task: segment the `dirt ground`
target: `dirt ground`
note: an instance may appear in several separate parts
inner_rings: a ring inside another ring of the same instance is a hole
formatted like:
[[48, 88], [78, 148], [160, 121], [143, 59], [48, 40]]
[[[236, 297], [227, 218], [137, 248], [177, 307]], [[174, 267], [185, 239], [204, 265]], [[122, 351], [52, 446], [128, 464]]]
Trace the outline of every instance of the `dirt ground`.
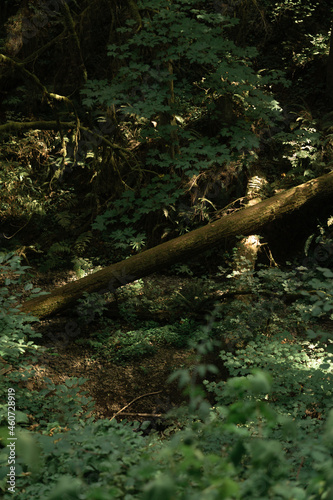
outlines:
[[[95, 402], [95, 414], [97, 418], [111, 418], [116, 416], [118, 421], [124, 418], [131, 420], [148, 420], [160, 418], [171, 409], [179, 406], [185, 401], [185, 397], [178, 388], [176, 382], [171, 384], [167, 383], [167, 379], [174, 369], [190, 365], [194, 361], [193, 353], [169, 347], [160, 347], [156, 353], [148, 357], [131, 362], [123, 367], [111, 362], [105, 357], [96, 358], [94, 350], [71, 341], [64, 346], [59, 342], [52, 348], [52, 352], [47, 352], [40, 357], [37, 363], [32, 366], [35, 371], [34, 383], [35, 387], [42, 387], [44, 377], [48, 377], [56, 384], [63, 384], [68, 377], [83, 377], [88, 379], [82, 387]], [[58, 320], [58, 326], [52, 325], [53, 330], [61, 330], [62, 323]], [[46, 326], [49, 333], [51, 325], [42, 325], [37, 330], [42, 331]]]
[[[95, 418], [115, 418], [119, 421], [123, 419], [143, 421], [148, 420], [157, 428], [169, 410], [180, 407], [186, 401], [186, 397], [178, 387], [178, 381], [168, 383], [168, 378], [172, 372], [180, 368], [193, 368], [197, 362], [193, 351], [169, 346], [161, 346], [152, 354], [124, 365], [115, 364], [106, 355], [98, 356], [95, 349], [87, 343], [79, 344], [77, 340], [89, 337], [96, 329], [94, 322], [82, 330], [78, 327], [76, 314], [68, 311], [61, 315], [33, 324], [33, 329], [42, 335], [35, 342], [48, 349], [31, 365], [36, 374], [26, 385], [31, 389], [39, 390], [45, 386], [45, 378], [51, 379], [54, 384], [62, 384], [70, 377], [85, 378], [86, 380], [80, 391], [85, 390], [95, 403]], [[164, 298], [192, 282], [191, 278], [162, 275], [153, 275], [148, 278], [147, 292], [151, 300], [156, 300], [163, 306]], [[44, 291], [50, 291], [71, 281], [78, 279], [74, 272], [59, 272], [39, 273], [35, 271], [29, 281]], [[22, 292], [23, 286], [13, 284], [13, 292]], [[119, 327], [127, 331], [130, 325], [124, 319], [124, 325]], [[20, 302], [28, 299], [28, 291], [23, 293]], [[109, 332], [112, 336], [112, 325]], [[74, 335], [67, 334], [74, 331]]]
[[[152, 428], [158, 428], [169, 410], [180, 407], [186, 401], [186, 397], [179, 389], [176, 381], [171, 384], [168, 383], [168, 378], [173, 371], [182, 368], [193, 368], [197, 362], [193, 351], [173, 347], [161, 346], [152, 354], [124, 365], [115, 364], [106, 355], [98, 356], [95, 349], [87, 344], [78, 344], [77, 340], [89, 337], [96, 329], [96, 325], [92, 323], [81, 331], [77, 326], [75, 314], [68, 313], [33, 324], [33, 328], [42, 335], [41, 339], [37, 339], [37, 343], [48, 348], [31, 366], [35, 371], [34, 378], [28, 382], [29, 388], [38, 390], [43, 387], [45, 378], [51, 379], [54, 384], [62, 384], [70, 377], [85, 378], [86, 381], [80, 390], [85, 390], [95, 403], [95, 410], [94, 414], [96, 418], [115, 418], [119, 421], [123, 419], [142, 421], [150, 420]], [[166, 276], [149, 277], [154, 295], [157, 283], [163, 290], [163, 294], [158, 297], [163, 304], [163, 295], [167, 296], [190, 280]], [[76, 278], [73, 273], [63, 276], [59, 272], [52, 275], [37, 275], [31, 282], [47, 291], [64, 284]], [[218, 366], [220, 373], [217, 378], [225, 380], [229, 377], [223, 366]], [[206, 362], [218, 365], [222, 362], [216, 354]], [[130, 328], [125, 320], [122, 328], [126, 331]], [[326, 329], [333, 330], [331, 325], [321, 325]], [[69, 331], [77, 332], [71, 338]], [[110, 325], [110, 335], [112, 335], [112, 325]]]
[[[176, 369], [193, 366], [195, 362], [194, 352], [173, 347], [161, 346], [151, 355], [121, 366], [110, 361], [106, 356], [96, 357], [96, 351], [87, 345], [80, 345], [76, 341], [82, 337], [89, 338], [89, 328], [92, 333], [96, 327], [93, 323], [81, 331], [76, 322], [78, 318], [67, 313], [67, 315], [59, 316], [41, 321], [32, 327], [43, 336], [35, 342], [49, 348], [32, 366], [35, 372], [34, 378], [29, 382], [29, 388], [39, 389], [43, 387], [45, 377], [51, 379], [54, 384], [62, 384], [70, 377], [83, 377], [87, 379], [82, 387], [95, 402], [95, 418], [115, 418], [119, 421], [123, 419], [143, 421], [148, 420], [157, 427], [167, 412], [182, 405], [187, 399], [179, 389], [177, 381], [168, 384], [168, 377]], [[33, 284], [47, 291], [53, 289], [77, 278], [71, 273], [65, 276], [55, 272], [47, 275], [38, 275], [32, 279]], [[175, 277], [155, 276], [156, 281], [166, 295], [171, 290], [181, 286], [186, 280]], [[70, 340], [68, 331], [76, 332]], [[124, 320], [124, 329], [129, 328]]]

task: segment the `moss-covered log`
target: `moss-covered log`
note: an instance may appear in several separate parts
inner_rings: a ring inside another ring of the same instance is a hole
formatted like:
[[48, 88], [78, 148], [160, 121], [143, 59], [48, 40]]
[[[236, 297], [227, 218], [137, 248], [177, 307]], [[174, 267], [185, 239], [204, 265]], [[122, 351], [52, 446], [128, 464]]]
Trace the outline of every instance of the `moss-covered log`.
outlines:
[[101, 292], [113, 291], [120, 286], [158, 271], [186, 258], [197, 255], [206, 250], [215, 246], [225, 239], [239, 235], [245, 236], [259, 232], [266, 224], [283, 217], [318, 200], [324, 200], [333, 195], [333, 172], [278, 194], [253, 206], [248, 207], [191, 232], [147, 250], [126, 260], [113, 264], [98, 272], [56, 289], [48, 295], [36, 298], [26, 302], [22, 305], [21, 310], [41, 318], [48, 317], [74, 305], [84, 292]]

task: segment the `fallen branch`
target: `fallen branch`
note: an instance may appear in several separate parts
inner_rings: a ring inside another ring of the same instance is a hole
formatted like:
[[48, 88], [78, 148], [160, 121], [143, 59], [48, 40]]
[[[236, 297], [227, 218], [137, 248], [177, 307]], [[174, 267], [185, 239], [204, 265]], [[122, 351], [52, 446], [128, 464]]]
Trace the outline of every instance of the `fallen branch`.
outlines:
[[149, 393], [139, 396], [134, 399], [129, 403], [126, 405], [114, 415], [113, 416], [110, 420], [110, 421], [112, 420], [121, 413], [127, 408], [131, 405], [136, 401], [140, 399], [151, 395], [158, 394], [162, 392], [162, 390], [158, 391], [157, 391]]
[[333, 171], [331, 173], [309, 181], [256, 204], [233, 213], [193, 231], [149, 249], [120, 262], [111, 265], [97, 272], [58, 288], [47, 295], [35, 298], [24, 303], [21, 307], [22, 311], [36, 316], [41, 319], [51, 316], [67, 308], [72, 307], [84, 292], [114, 293], [117, 288], [167, 267], [190, 257], [199, 255], [208, 249], [213, 248], [225, 240], [240, 235], [246, 236], [260, 232], [268, 223], [282, 218], [318, 200], [323, 201], [328, 197], [333, 195]]
[[[122, 412], [122, 415], [131, 416], [142, 417], [146, 417], [159, 418], [164, 416], [163, 414], [145, 413], [126, 412]], [[114, 418], [113, 416], [112, 418]]]

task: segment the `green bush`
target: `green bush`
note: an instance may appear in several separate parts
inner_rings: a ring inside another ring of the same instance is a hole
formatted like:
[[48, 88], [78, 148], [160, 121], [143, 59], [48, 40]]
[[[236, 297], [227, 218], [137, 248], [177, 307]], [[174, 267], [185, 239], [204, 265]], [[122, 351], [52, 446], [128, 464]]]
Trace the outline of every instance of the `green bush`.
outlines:
[[[179, 0], [170, 3], [164, 0], [142, 0], [139, 5], [142, 16], [140, 31], [133, 28], [135, 22], [131, 18], [117, 31], [122, 43], [108, 45], [108, 55], [114, 59], [118, 70], [110, 83], [105, 80], [88, 80], [83, 90], [83, 104], [89, 108], [97, 106], [106, 106], [119, 111], [120, 129], [131, 135], [129, 123], [133, 122], [135, 126], [135, 139], [147, 148], [143, 169], [139, 159], [136, 169], [145, 182], [125, 190], [104, 214], [98, 215], [92, 227], [104, 232], [104, 238], [113, 240], [117, 246], [139, 249], [144, 244], [145, 236], [134, 229], [146, 216], [159, 214], [170, 222], [170, 212], [177, 211], [176, 204], [184, 193], [182, 186], [206, 170], [235, 162], [237, 174], [254, 158], [253, 151], [259, 146], [258, 133], [254, 132], [254, 124], [258, 124], [259, 129], [279, 118], [282, 110], [270, 91], [273, 84], [289, 85], [279, 71], [257, 71], [252, 67], [258, 51], [253, 47], [238, 47], [228, 34], [238, 19], [210, 13], [198, 7], [196, 0]], [[184, 231], [181, 224], [176, 230]]]
[[[331, 455], [333, 412], [329, 413], [327, 422], [319, 434], [313, 435], [309, 426], [307, 434], [289, 417], [281, 418], [262, 395], [271, 393], [272, 378], [259, 370], [245, 377], [233, 377], [225, 384], [225, 394], [229, 403], [221, 403], [210, 409], [203, 399], [199, 397], [192, 401], [192, 411], [187, 414], [187, 423], [170, 438], [162, 441], [155, 435], [143, 437], [138, 425], [105, 420], [74, 426], [72, 430], [54, 437], [37, 435], [30, 441], [26, 439], [23, 446], [29, 446], [30, 452], [38, 450], [41, 458], [28, 465], [33, 474], [23, 474], [18, 477], [17, 486], [21, 498], [43, 497], [48, 500], [57, 500], [61, 498], [103, 499], [108, 500], [117, 498], [153, 500], [158, 497], [165, 499], [255, 499], [329, 499], [332, 486], [332, 459]], [[19, 461], [23, 470], [28, 470], [23, 454]]]
[[205, 336], [199, 324], [192, 320], [184, 319], [179, 322], [164, 326], [149, 322], [144, 323], [139, 329], [127, 331], [122, 329], [111, 332], [109, 326], [99, 331], [94, 332], [88, 339], [79, 340], [79, 343], [86, 343], [91, 347], [95, 349], [97, 356], [106, 357], [116, 363], [127, 364], [132, 361], [149, 356], [157, 352], [158, 347], [164, 345], [173, 346], [179, 348], [188, 348], [193, 346], [197, 340], [201, 339]]
[[19, 309], [19, 302], [22, 292], [16, 292], [14, 288], [20, 285], [24, 285], [24, 291], [28, 291], [36, 297], [44, 293], [40, 288], [34, 288], [32, 284], [28, 282], [24, 283], [25, 274], [29, 266], [22, 266], [20, 262], [21, 258], [13, 253], [0, 252], [0, 275], [3, 280], [3, 285], [0, 290], [0, 356], [10, 362], [15, 362], [24, 352], [36, 350], [36, 346], [31, 339], [41, 336], [31, 329], [31, 323], [37, 320], [37, 318], [21, 313]]
[[[265, 270], [243, 280], [256, 298], [250, 303], [238, 301], [220, 305], [205, 327], [187, 319], [178, 324], [160, 326], [151, 322], [127, 333], [119, 329], [112, 336], [107, 328], [95, 334], [104, 352], [120, 363], [149, 353], [160, 344], [193, 345], [200, 339], [196, 352], [203, 355], [213, 351], [215, 338], [232, 333], [237, 340], [231, 351], [221, 350], [220, 356], [231, 377], [226, 381], [205, 381], [203, 390], [196, 381], [217, 370], [213, 366], [203, 365], [181, 370], [173, 375], [189, 398], [189, 403], [171, 413], [172, 431], [162, 437], [155, 433], [144, 436], [145, 425], [94, 419], [91, 415], [92, 403], [82, 390], [83, 380], [70, 380], [58, 387], [48, 380], [38, 392], [20, 388], [19, 384], [29, 372], [12, 374], [6, 379], [17, 387], [20, 404], [17, 433], [20, 443], [17, 449], [17, 493], [21, 499], [34, 497], [55, 500], [62, 498], [78, 498], [93, 500], [120, 498], [153, 500], [158, 497], [168, 499], [253, 499], [324, 500], [331, 497], [333, 486], [332, 466], [333, 426], [332, 393], [333, 354], [329, 352], [330, 339], [326, 337], [310, 340], [302, 326], [300, 335], [296, 327], [302, 311], [304, 325], [308, 318], [317, 319], [312, 313], [314, 304], [325, 314], [326, 297], [330, 295], [330, 273], [325, 269], [318, 269], [315, 276], [307, 270], [299, 269], [294, 271]], [[20, 319], [5, 322], [7, 335], [17, 326], [20, 334], [12, 357], [4, 334], [7, 358], [15, 360], [21, 355], [19, 339], [30, 332], [25, 329], [27, 319], [16, 315]], [[0, 484], [6, 499], [13, 495], [5, 492], [8, 451], [5, 446], [0, 452], [1, 471]], [[2, 264], [7, 274], [24, 274], [16, 259], [11, 256]], [[6, 290], [1, 299], [7, 310], [9, 318], [18, 312], [14, 299]], [[303, 291], [295, 305], [281, 312], [282, 294], [294, 294]], [[31, 424], [29, 414], [35, 414], [35, 432], [24, 430]], [[3, 426], [0, 434], [4, 440], [7, 435]], [[197, 292], [190, 287], [189, 294]]]

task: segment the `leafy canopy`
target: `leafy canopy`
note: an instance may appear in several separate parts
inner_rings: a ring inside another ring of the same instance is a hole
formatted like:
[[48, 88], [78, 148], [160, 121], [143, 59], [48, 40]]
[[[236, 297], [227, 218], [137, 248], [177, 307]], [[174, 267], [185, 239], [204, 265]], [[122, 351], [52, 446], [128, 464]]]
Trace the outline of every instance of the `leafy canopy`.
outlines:
[[228, 29], [237, 23], [237, 19], [230, 19], [219, 14], [210, 14], [203, 10], [197, 10], [195, 0], [170, 2], [163, 0], [150, 1], [142, 0], [137, 7], [144, 13], [141, 30], [135, 29], [133, 20], [128, 20], [125, 26], [117, 30], [120, 42], [109, 45], [108, 52], [118, 66], [118, 70], [111, 82], [104, 80], [89, 80], [83, 90], [83, 102], [87, 107], [103, 106], [114, 107], [120, 119], [120, 126], [133, 117], [139, 130], [137, 138], [142, 145], [148, 144], [145, 164], [151, 174], [149, 182], [134, 194], [126, 191], [109, 212], [99, 218], [95, 227], [101, 229], [106, 221], [111, 223], [115, 216], [122, 216], [121, 222], [129, 225], [135, 223], [142, 216], [155, 210], [161, 210], [179, 199], [182, 193], [179, 187], [182, 179], [190, 179], [215, 165], [221, 165], [239, 158], [250, 158], [249, 152], [260, 145], [253, 124], [259, 128], [279, 117], [281, 109], [269, 89], [274, 82], [286, 83], [280, 72], [254, 71], [251, 61], [258, 55], [254, 47], [238, 47], [228, 36]]

